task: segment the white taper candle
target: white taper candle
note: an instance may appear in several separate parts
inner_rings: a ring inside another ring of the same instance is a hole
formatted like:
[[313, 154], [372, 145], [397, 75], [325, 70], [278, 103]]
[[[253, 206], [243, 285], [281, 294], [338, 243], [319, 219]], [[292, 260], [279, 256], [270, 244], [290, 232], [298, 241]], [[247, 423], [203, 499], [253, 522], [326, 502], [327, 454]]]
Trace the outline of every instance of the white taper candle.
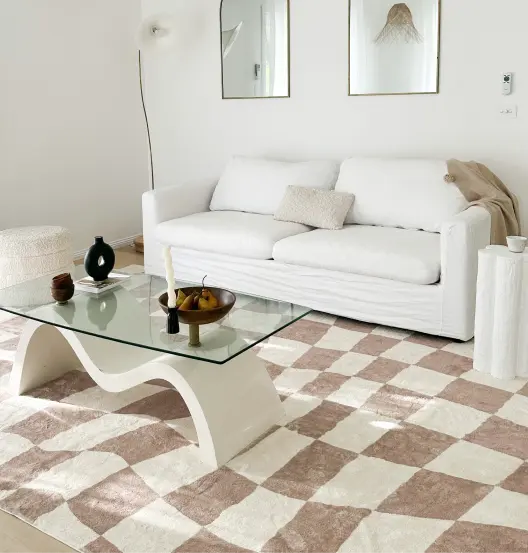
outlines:
[[167, 305], [170, 309], [176, 307], [176, 298], [175, 287], [174, 270], [172, 261], [171, 248], [167, 246], [168, 247], [164, 247], [164, 253], [166, 276], [167, 285], [168, 301]]

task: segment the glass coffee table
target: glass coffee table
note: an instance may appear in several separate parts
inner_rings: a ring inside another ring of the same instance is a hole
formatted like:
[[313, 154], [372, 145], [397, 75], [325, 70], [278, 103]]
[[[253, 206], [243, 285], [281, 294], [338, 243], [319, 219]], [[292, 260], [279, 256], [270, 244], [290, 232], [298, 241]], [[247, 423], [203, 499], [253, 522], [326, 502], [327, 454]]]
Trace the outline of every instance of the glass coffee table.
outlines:
[[[56, 304], [50, 294], [51, 277], [45, 277], [23, 283], [0, 291], [0, 309], [28, 319], [19, 343], [10, 379], [11, 392], [19, 395], [59, 377], [70, 370], [83, 367], [100, 387], [110, 392], [120, 392], [155, 379], [167, 380], [181, 394], [192, 416], [203, 460], [216, 467], [224, 464], [270, 429], [284, 415], [280, 399], [263, 362], [252, 348], [308, 314], [311, 310], [295, 305], [263, 298], [237, 294], [236, 304], [228, 316], [218, 323], [201, 326], [201, 347], [189, 347], [188, 326], [181, 323], [181, 334], [169, 335], [165, 332], [166, 318], [158, 303], [158, 298], [167, 288], [163, 278], [133, 273], [121, 286], [98, 296], [78, 291], [66, 305]], [[84, 270], [79, 266], [72, 277], [76, 280], [85, 276]], [[177, 283], [178, 288], [188, 284]]]

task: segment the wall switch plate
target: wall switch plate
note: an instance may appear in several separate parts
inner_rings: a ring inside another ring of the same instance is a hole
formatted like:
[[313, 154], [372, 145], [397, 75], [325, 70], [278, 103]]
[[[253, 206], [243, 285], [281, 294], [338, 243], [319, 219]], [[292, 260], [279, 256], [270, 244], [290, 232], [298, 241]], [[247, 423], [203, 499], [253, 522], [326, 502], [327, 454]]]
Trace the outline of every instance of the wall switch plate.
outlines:
[[517, 118], [518, 110], [518, 109], [517, 105], [512, 105], [508, 106], [505, 106], [500, 109], [500, 113], [502, 117], [515, 118]]
[[505, 73], [503, 74], [502, 85], [502, 89], [503, 95], [510, 95], [512, 91], [512, 87], [513, 75], [512, 73]]

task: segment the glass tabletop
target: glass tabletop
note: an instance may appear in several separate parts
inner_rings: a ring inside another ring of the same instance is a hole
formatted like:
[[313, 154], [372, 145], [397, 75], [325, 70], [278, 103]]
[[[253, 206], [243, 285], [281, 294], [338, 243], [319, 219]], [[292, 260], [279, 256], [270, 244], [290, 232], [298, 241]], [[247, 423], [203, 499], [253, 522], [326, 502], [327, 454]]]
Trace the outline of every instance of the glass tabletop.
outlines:
[[[0, 310], [62, 328], [134, 346], [218, 364], [223, 364], [307, 315], [311, 309], [284, 302], [236, 293], [236, 304], [226, 318], [217, 323], [200, 326], [201, 347], [188, 346], [189, 326], [180, 323], [180, 334], [169, 336], [166, 332], [166, 317], [158, 303], [158, 298], [166, 289], [166, 283], [163, 278], [142, 274], [131, 274], [118, 287], [98, 295], [76, 290], [74, 296], [67, 304], [61, 305], [55, 303], [50, 293], [51, 277], [47, 276], [0, 290]], [[72, 276], [75, 281], [87, 276], [83, 268], [79, 265]], [[185, 287], [193, 284], [177, 282], [176, 287]]]

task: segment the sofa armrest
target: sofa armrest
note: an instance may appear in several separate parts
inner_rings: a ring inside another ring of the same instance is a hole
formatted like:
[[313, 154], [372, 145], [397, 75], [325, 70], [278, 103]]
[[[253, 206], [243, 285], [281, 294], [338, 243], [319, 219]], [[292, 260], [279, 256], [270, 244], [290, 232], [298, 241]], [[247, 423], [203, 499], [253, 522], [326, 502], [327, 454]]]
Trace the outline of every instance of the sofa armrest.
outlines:
[[157, 225], [163, 222], [197, 213], [208, 211], [211, 199], [217, 182], [205, 181], [206, 182], [193, 183], [161, 188], [144, 193], [142, 199], [143, 221], [143, 233], [145, 253], [145, 271], [148, 273], [161, 262], [161, 248], [155, 238], [155, 232]]
[[154, 190], [144, 193], [142, 200], [144, 222], [158, 224], [162, 222], [197, 213], [208, 211], [213, 192], [217, 182], [208, 181], [201, 183], [172, 186]]
[[442, 319], [442, 329], [447, 335], [460, 336], [465, 340], [471, 339], [474, 334], [474, 323], [477, 273], [478, 269], [478, 251], [490, 245], [491, 219], [489, 214], [484, 208], [474, 206], [458, 214], [441, 226], [441, 283], [444, 289]]

